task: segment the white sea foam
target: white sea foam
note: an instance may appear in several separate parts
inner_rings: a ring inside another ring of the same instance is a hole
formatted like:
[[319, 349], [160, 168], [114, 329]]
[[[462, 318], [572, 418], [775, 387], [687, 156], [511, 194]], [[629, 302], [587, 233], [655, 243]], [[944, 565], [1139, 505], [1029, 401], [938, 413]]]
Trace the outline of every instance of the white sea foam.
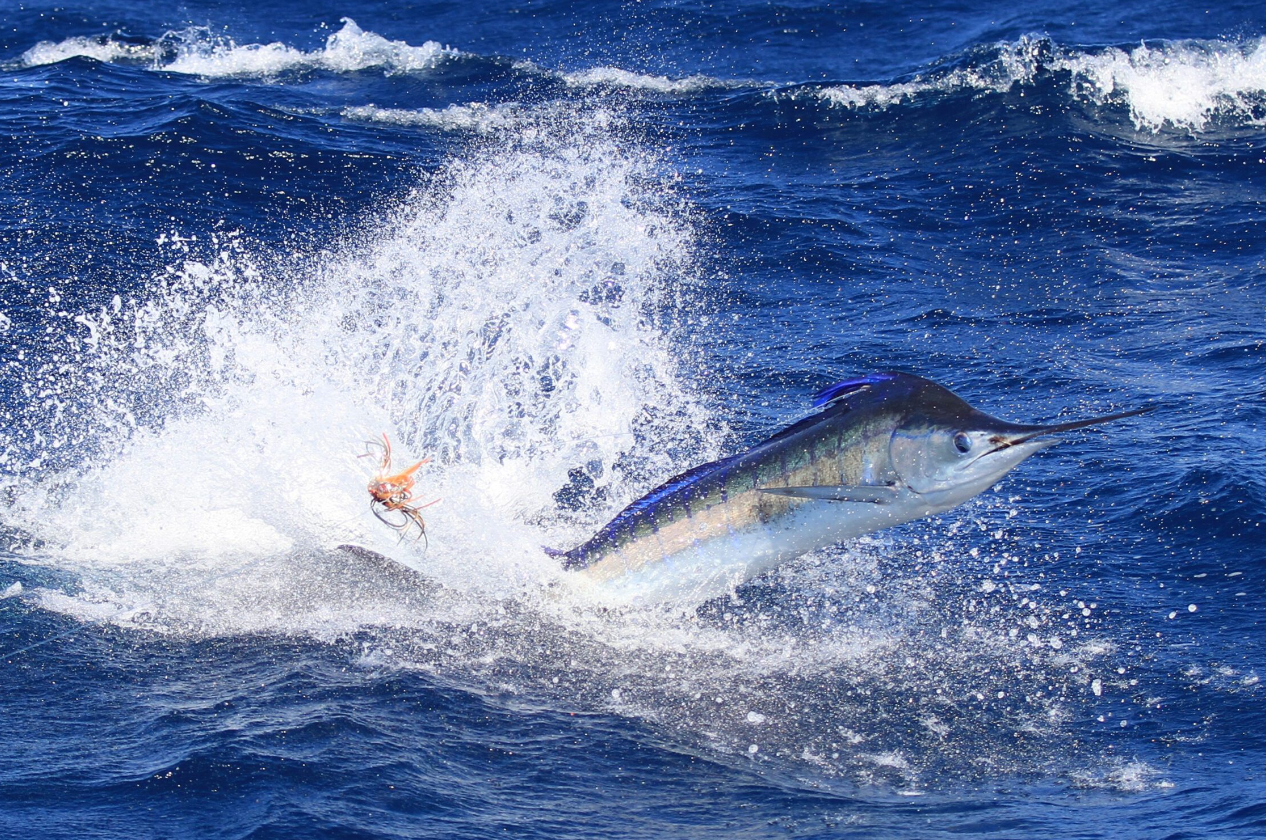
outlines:
[[854, 109], [871, 107], [881, 109], [930, 95], [942, 95], [962, 91], [1004, 93], [1017, 86], [1031, 85], [1040, 71], [1068, 74], [1071, 95], [1101, 105], [1119, 103], [1126, 105], [1136, 128], [1157, 131], [1167, 127], [1201, 131], [1218, 115], [1252, 123], [1259, 122], [1266, 103], [1266, 38], [1251, 42], [1180, 42], [1158, 46], [1142, 45], [1130, 51], [1118, 49], [1080, 50], [1057, 47], [1042, 39], [1027, 38], [1000, 46], [996, 59], [946, 72], [923, 74], [903, 83], [829, 86], [817, 90], [817, 95], [830, 104]]
[[50, 64], [76, 57], [89, 57], [102, 62], [149, 63], [156, 61], [161, 51], [155, 44], [138, 44], [121, 41], [106, 36], [96, 37], [75, 36], [58, 42], [42, 41], [24, 52], [20, 60], [26, 66], [36, 66]]
[[[424, 72], [467, 54], [432, 40], [416, 46], [361, 29], [351, 18], [343, 18], [341, 28], [328, 36], [323, 48], [308, 52], [282, 42], [239, 44], [202, 26], [169, 32], [150, 44], [138, 44], [108, 36], [88, 37], [76, 36], [58, 42], [42, 41], [24, 52], [19, 62], [26, 67], [48, 64], [83, 55], [105, 62], [137, 64], [158, 70], [215, 78], [275, 77], [286, 73], [310, 70], [346, 72], [380, 69], [389, 74]], [[513, 65], [522, 72], [557, 78], [569, 86], [618, 88], [669, 94], [686, 94], [708, 89], [745, 84], [696, 75], [678, 79], [606, 66], [570, 72], [555, 72], [525, 60]]]
[[560, 74], [563, 81], [569, 85], [584, 87], [609, 87], [669, 94], [692, 93], [714, 88], [729, 87], [736, 83], [729, 83], [700, 74], [678, 79], [658, 75], [637, 73], [614, 67], [605, 66]]
[[826, 86], [815, 90], [816, 95], [830, 104], [850, 108], [872, 107], [881, 109], [929, 95], [947, 94], [961, 91], [1006, 92], [1016, 85], [1030, 83], [1041, 65], [1041, 56], [1048, 44], [1040, 39], [1023, 38], [1012, 44], [999, 45], [997, 56], [993, 60], [944, 72], [921, 74], [906, 82], [882, 84]]
[[1247, 44], [1197, 42], [1151, 47], [1142, 45], [1128, 52], [1114, 48], [1095, 54], [1072, 54], [1061, 58], [1058, 67], [1072, 71], [1074, 90], [1101, 104], [1124, 97], [1136, 126], [1156, 131], [1165, 126], [1201, 130], [1218, 114], [1257, 120], [1266, 101], [1266, 38]]
[[25, 52], [21, 58], [23, 65], [30, 66], [52, 63], [76, 56], [88, 56], [101, 61], [143, 64], [152, 69], [215, 78], [248, 77], [270, 77], [289, 72], [312, 70], [347, 72], [380, 69], [388, 73], [406, 73], [432, 70], [445, 60], [460, 56], [460, 52], [432, 40], [416, 46], [363, 30], [351, 18], [344, 18], [340, 29], [328, 36], [322, 49], [304, 51], [283, 43], [239, 44], [201, 27], [171, 32], [149, 45], [136, 45], [108, 37], [94, 38], [74, 37], [58, 42], [41, 42]]
[[[1168, 127], [1199, 131], [1220, 116], [1257, 124], [1266, 110], [1266, 38], [1249, 41], [1183, 41], [1131, 48], [1066, 48], [1034, 36], [995, 46], [993, 58], [975, 60], [949, 70], [924, 72], [902, 82], [828, 86], [815, 89], [814, 94], [831, 105], [853, 109], [884, 109], [921, 98], [962, 92], [1003, 93], [1033, 83], [1040, 72], [1068, 74], [1070, 95], [1098, 105], [1124, 104], [1137, 128], [1154, 132]], [[465, 54], [432, 40], [416, 46], [362, 29], [347, 17], [319, 50], [305, 51], [284, 43], [240, 44], [199, 27], [170, 33], [147, 45], [110, 37], [72, 37], [59, 42], [43, 41], [27, 50], [19, 61], [28, 67], [80, 56], [211, 78], [244, 77], [267, 78], [298, 71], [354, 72], [375, 69], [390, 73], [426, 72]], [[531, 62], [518, 62], [518, 70], [555, 77], [572, 87], [625, 89], [679, 95], [719, 88], [752, 87], [752, 82], [726, 81], [701, 75], [675, 78], [605, 66], [567, 72], [548, 71]], [[349, 109], [351, 118], [431, 125], [477, 131], [498, 130], [500, 118], [511, 115], [495, 108], [483, 113], [457, 110], [447, 112]]]
[[425, 108], [417, 109], [384, 108], [372, 105], [349, 107], [342, 111], [343, 117], [353, 120], [404, 126], [419, 126], [448, 131], [465, 131], [485, 134], [517, 128], [528, 119], [525, 109], [516, 103], [503, 103], [494, 105], [474, 102], [462, 105], [454, 104], [440, 109]]
[[996, 58], [979, 66], [954, 69], [946, 73], [921, 75], [907, 82], [853, 86], [848, 85], [830, 86], [818, 89], [817, 95], [831, 104], [851, 108], [873, 107], [883, 109], [930, 94], [944, 94], [967, 90], [1002, 93], [1010, 90], [1014, 85], [1030, 83], [1040, 65], [1040, 55], [1045, 46], [1043, 41], [1025, 38], [1012, 44], [1002, 45]]

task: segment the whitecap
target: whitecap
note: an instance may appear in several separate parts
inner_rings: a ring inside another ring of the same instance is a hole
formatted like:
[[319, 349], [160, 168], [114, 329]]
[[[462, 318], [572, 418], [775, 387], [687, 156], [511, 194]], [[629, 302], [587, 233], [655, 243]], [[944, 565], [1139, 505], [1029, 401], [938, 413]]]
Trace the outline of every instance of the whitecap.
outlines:
[[137, 63], [150, 63], [156, 60], [161, 51], [153, 44], [137, 44], [106, 37], [91, 37], [75, 36], [58, 42], [42, 41], [25, 51], [20, 58], [22, 65], [30, 67], [50, 64], [78, 57], [88, 57], [102, 62]]
[[371, 105], [348, 107], [341, 112], [346, 119], [402, 126], [418, 126], [438, 129], [444, 131], [464, 131], [486, 134], [515, 128], [525, 121], [524, 109], [518, 103], [507, 103], [493, 104], [473, 102], [465, 104], [453, 104], [440, 109], [426, 108], [412, 109], [385, 108]]
[[727, 87], [733, 84], [702, 75], [694, 75], [676, 80], [666, 76], [637, 73], [610, 66], [605, 66], [560, 74], [566, 84], [574, 86], [619, 88], [669, 94], [693, 93], [713, 88]]
[[1032, 85], [1041, 71], [1067, 75], [1069, 96], [1098, 105], [1124, 104], [1136, 128], [1155, 132], [1166, 128], [1200, 131], [1220, 116], [1248, 124], [1259, 124], [1266, 104], [1266, 38], [1253, 41], [1188, 41], [1139, 46], [1129, 51], [1117, 48], [1083, 49], [1059, 47], [1042, 38], [1029, 37], [998, 45], [994, 58], [946, 71], [928, 71], [903, 82], [828, 86], [815, 89], [814, 96], [839, 108], [884, 110], [898, 104], [958, 92], [1005, 93], [1017, 86]]
[[1110, 49], [1095, 53], [1070, 53], [1059, 60], [1057, 67], [1071, 71], [1075, 90], [1099, 104], [1124, 98], [1137, 128], [1157, 131], [1167, 126], [1195, 130], [1203, 129], [1220, 113], [1253, 120], [1266, 102], [1266, 38], [1247, 44], [1220, 42], [1184, 42], [1155, 46], [1141, 45], [1132, 50]]
[[462, 53], [433, 40], [416, 46], [363, 30], [350, 18], [343, 18], [341, 28], [328, 36], [322, 48], [308, 52], [280, 42], [239, 44], [230, 38], [215, 35], [207, 27], [194, 27], [167, 33], [152, 43], [140, 45], [105, 36], [93, 38], [74, 37], [58, 42], [44, 41], [27, 50], [20, 58], [25, 67], [52, 63], [76, 56], [88, 56], [104, 62], [139, 63], [156, 70], [201, 76], [207, 78], [270, 77], [294, 71], [319, 70], [343, 73], [380, 69], [389, 74], [425, 72]]

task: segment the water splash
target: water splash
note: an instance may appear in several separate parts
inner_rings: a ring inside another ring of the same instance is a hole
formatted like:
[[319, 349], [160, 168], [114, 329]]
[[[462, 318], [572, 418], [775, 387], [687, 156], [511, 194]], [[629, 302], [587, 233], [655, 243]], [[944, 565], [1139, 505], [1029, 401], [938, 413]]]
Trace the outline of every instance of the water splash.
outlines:
[[[225, 562], [315, 548], [350, 539], [396, 548], [367, 517], [361, 442], [387, 430], [401, 451], [434, 456], [423, 483], [445, 503], [427, 513], [434, 522], [428, 568], [438, 575], [448, 562], [452, 586], [502, 584], [534, 575], [540, 532], [528, 522], [554, 509], [553, 495], [580, 468], [595, 488], [608, 488], [630, 470], [668, 472], [679, 458], [702, 457], [711, 451], [704, 411], [681, 385], [683, 352], [661, 314], [672, 310], [692, 259], [693, 236], [650, 156], [628, 151], [611, 137], [609, 114], [595, 113], [548, 130], [538, 125], [497, 146], [451, 162], [377, 223], [377, 233], [277, 267], [233, 236], [214, 238], [206, 248], [178, 236], [161, 243], [181, 258], [153, 280], [152, 295], [115, 301], [95, 312], [64, 314], [52, 300], [47, 315], [66, 332], [31, 351], [40, 361], [23, 369], [26, 415], [16, 418], [2, 449], [12, 472], [9, 523], [63, 556], [94, 566]], [[48, 449], [71, 453], [56, 470], [48, 468]]]

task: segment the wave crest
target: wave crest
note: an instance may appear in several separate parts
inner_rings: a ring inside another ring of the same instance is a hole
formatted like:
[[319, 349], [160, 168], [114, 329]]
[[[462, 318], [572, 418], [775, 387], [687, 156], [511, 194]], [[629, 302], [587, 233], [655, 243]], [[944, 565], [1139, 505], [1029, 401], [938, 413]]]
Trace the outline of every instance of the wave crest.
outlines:
[[478, 102], [471, 102], [464, 105], [453, 104], [441, 109], [426, 108], [416, 109], [385, 108], [373, 105], [355, 106], [343, 109], [342, 116], [352, 120], [402, 126], [417, 126], [448, 131], [463, 131], [484, 134], [517, 128], [529, 120], [522, 106], [514, 103], [489, 104]]
[[1018, 86], [1031, 86], [1044, 74], [1066, 78], [1070, 95], [1096, 105], [1125, 105], [1136, 128], [1156, 132], [1168, 127], [1200, 131], [1220, 116], [1258, 124], [1266, 107], [1266, 38], [1248, 42], [1192, 41], [1139, 46], [1129, 51], [1115, 47], [1087, 50], [1060, 47], [1045, 38], [1024, 38], [980, 52], [958, 68], [930, 71], [902, 82], [855, 85], [834, 85], [815, 89], [815, 95], [829, 104], [852, 109], [874, 108], [882, 110], [902, 103], [960, 92], [1005, 93]]
[[703, 75], [694, 75], [680, 79], [673, 79], [665, 76], [637, 73], [610, 66], [603, 66], [575, 72], [561, 74], [561, 78], [568, 85], [580, 87], [607, 87], [667, 94], [688, 94], [712, 89], [733, 87], [740, 83], [730, 83]]
[[59, 42], [43, 41], [21, 55], [21, 63], [28, 67], [53, 63], [82, 56], [105, 62], [141, 64], [151, 69], [213, 78], [266, 77], [304, 70], [325, 70], [333, 72], [354, 72], [380, 68], [389, 73], [405, 73], [432, 70], [446, 60], [462, 56], [460, 52], [432, 40], [416, 46], [363, 30], [351, 18], [342, 18], [342, 28], [328, 36], [322, 49], [307, 52], [279, 42], [239, 45], [231, 39], [215, 36], [204, 26], [167, 33], [152, 43], [140, 44], [112, 37], [73, 37]]

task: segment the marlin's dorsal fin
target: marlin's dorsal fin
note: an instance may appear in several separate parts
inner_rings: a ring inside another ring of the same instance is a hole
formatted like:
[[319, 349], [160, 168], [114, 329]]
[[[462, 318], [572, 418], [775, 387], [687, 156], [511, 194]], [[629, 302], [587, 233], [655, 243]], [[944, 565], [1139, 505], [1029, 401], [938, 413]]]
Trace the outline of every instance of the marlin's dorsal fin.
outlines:
[[862, 503], [885, 504], [892, 502], [896, 496], [896, 487], [889, 485], [821, 485], [817, 486], [795, 486], [776, 488], [760, 488], [761, 492], [803, 499]]
[[896, 378], [893, 373], [872, 373], [861, 377], [836, 383], [816, 393], [813, 398], [813, 407], [823, 407], [856, 390]]

